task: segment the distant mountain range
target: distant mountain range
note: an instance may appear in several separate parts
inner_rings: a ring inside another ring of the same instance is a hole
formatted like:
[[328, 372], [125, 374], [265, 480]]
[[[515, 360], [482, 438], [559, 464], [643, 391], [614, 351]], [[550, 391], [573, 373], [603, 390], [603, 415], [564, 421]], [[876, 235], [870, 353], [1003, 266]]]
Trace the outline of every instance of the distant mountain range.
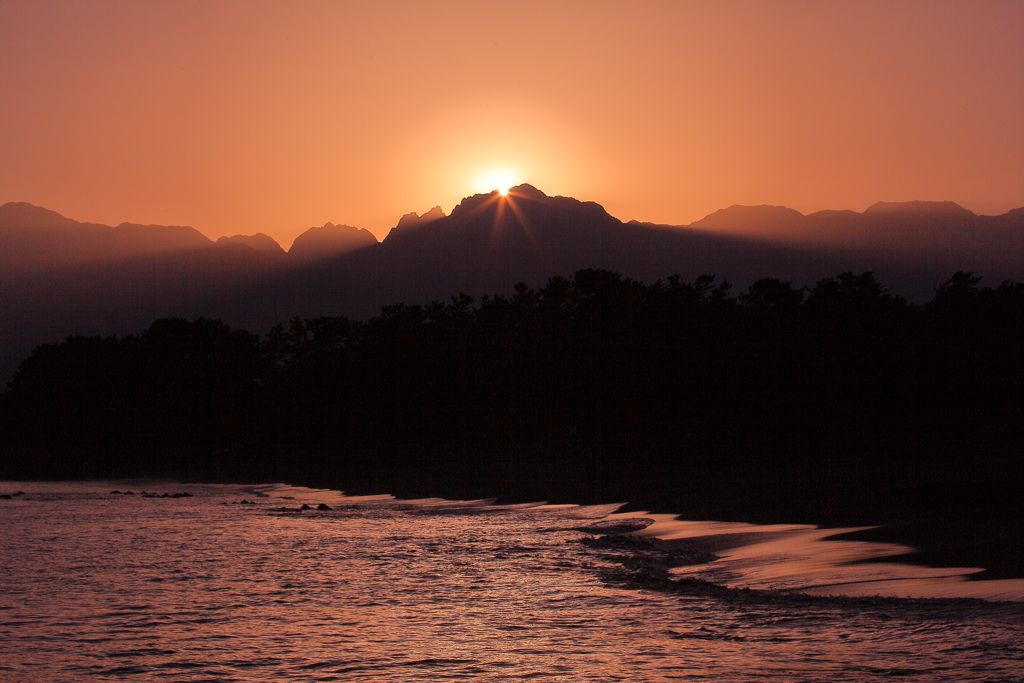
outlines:
[[[274, 239], [265, 234], [224, 236], [214, 242], [191, 227], [179, 226], [139, 225], [124, 222], [116, 227], [75, 221], [50, 210], [22, 202], [10, 202], [0, 206], [0, 268], [5, 273], [120, 261], [142, 256], [179, 255], [192, 251], [212, 247], [235, 248], [239, 245], [257, 252], [283, 257], [287, 254]], [[377, 243], [377, 239], [367, 230], [328, 223], [321, 227], [313, 227], [298, 237], [287, 255], [295, 260], [306, 262], [328, 259], [362, 247]]]
[[1015, 268], [1021, 265], [1020, 257], [1024, 248], [1024, 208], [1018, 208], [1000, 216], [979, 216], [953, 202], [910, 201], [906, 202], [878, 202], [862, 212], [826, 210], [804, 215], [792, 209], [774, 206], [734, 206], [720, 210], [688, 226], [721, 234], [742, 235], [756, 234], [764, 238], [795, 244], [834, 249], [854, 249], [882, 253], [926, 253], [931, 258], [953, 263], [968, 259]]
[[125, 334], [137, 332], [159, 317], [217, 317], [234, 326], [261, 332], [294, 316], [346, 315], [365, 319], [390, 302], [428, 303], [463, 291], [475, 296], [510, 292], [517, 281], [538, 287], [553, 275], [568, 275], [581, 268], [605, 268], [648, 282], [677, 273], [687, 280], [706, 273], [730, 279], [737, 293], [756, 278], [775, 277], [803, 285], [845, 271], [874, 271], [880, 280], [913, 301], [930, 300], [933, 288], [958, 270], [972, 270], [991, 283], [1024, 278], [1024, 207], [1000, 216], [979, 216], [951, 202], [878, 203], [863, 211], [822, 211], [806, 215], [782, 206], [732, 206], [685, 227], [618, 220], [596, 203], [548, 195], [529, 185], [519, 185], [506, 198], [496, 192], [465, 198], [447, 217], [438, 206], [423, 214], [406, 214], [381, 243], [367, 230], [329, 223], [300, 234], [287, 253], [268, 235], [222, 237], [215, 243], [191, 227], [123, 224], [115, 227], [78, 222], [27, 203], [0, 205], [0, 338], [0, 379], [37, 345], [73, 334]]

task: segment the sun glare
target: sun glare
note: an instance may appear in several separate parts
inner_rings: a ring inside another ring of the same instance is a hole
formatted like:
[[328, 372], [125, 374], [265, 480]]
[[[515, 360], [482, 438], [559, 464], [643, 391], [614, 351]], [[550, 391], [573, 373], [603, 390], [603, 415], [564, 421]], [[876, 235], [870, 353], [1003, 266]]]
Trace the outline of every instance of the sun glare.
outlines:
[[509, 192], [510, 188], [518, 182], [518, 173], [509, 169], [504, 168], [500, 169], [491, 169], [481, 172], [477, 177], [475, 184], [476, 191], [480, 192], [487, 193], [497, 190], [501, 196], [506, 196]]

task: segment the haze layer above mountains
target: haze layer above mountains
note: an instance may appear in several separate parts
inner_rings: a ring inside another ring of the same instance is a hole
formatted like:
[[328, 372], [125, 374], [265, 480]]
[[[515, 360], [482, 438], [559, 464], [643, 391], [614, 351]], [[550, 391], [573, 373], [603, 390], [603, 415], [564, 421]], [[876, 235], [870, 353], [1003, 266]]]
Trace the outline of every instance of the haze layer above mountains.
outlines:
[[213, 317], [259, 333], [293, 317], [336, 316], [367, 318], [391, 302], [427, 303], [464, 292], [474, 296], [508, 294], [518, 281], [539, 287], [549, 278], [585, 268], [604, 268], [650, 283], [677, 273], [687, 280], [706, 273], [730, 280], [736, 294], [756, 279], [772, 277], [803, 285], [845, 271], [871, 271], [895, 292], [917, 302], [930, 299], [934, 288], [957, 270], [973, 271], [990, 283], [1021, 278], [1024, 261], [1024, 207], [999, 216], [979, 216], [951, 202], [878, 203], [863, 211], [822, 211], [805, 216], [790, 208], [770, 206], [731, 206], [685, 227], [620, 221], [595, 203], [549, 196], [529, 185], [520, 185], [507, 198], [495, 193], [467, 197], [446, 217], [440, 209], [405, 215], [381, 243], [367, 230], [328, 223], [299, 235], [287, 253], [267, 235], [225, 237], [213, 242], [190, 227], [124, 224], [114, 227], [78, 222], [32, 204], [10, 203], [0, 206], [0, 313], [7, 322], [0, 338], [0, 376], [6, 378], [35, 345], [77, 334], [131, 334], [160, 317]]

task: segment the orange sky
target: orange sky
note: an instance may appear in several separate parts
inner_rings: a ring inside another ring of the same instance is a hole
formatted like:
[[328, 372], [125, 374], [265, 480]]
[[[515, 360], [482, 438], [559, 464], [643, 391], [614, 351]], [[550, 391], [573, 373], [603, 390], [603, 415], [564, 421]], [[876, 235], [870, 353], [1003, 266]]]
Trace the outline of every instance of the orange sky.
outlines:
[[283, 2], [228, 1], [60, 2], [0, 0], [0, 201], [29, 201], [82, 221], [187, 224], [211, 235], [266, 232], [287, 246], [302, 230], [329, 221], [368, 228], [382, 238], [404, 212], [453, 207], [462, 197], [498, 184], [483, 178], [503, 169], [513, 182], [528, 181], [546, 192], [599, 201], [617, 218], [684, 224], [731, 204], [782, 204], [806, 213], [827, 207], [862, 210], [877, 200], [950, 199], [981, 213], [1001, 213], [1024, 202], [1024, 2], [721, 2]]

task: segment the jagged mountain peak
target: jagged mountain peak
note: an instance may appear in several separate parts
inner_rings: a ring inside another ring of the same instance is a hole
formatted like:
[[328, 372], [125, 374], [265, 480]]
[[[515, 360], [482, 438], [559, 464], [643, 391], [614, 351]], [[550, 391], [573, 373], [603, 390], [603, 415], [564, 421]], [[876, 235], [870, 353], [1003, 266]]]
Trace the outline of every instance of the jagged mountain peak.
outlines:
[[446, 216], [430, 222], [408, 215], [384, 242], [388, 254], [404, 254], [403, 258], [420, 258], [429, 253], [439, 262], [458, 263], [475, 271], [509, 267], [514, 263], [532, 264], [530, 268], [562, 262], [569, 268], [594, 259], [594, 250], [632, 251], [623, 245], [609, 246], [620, 239], [612, 235], [621, 230], [632, 231], [598, 204], [561, 196], [550, 196], [532, 185], [524, 183], [511, 188], [505, 196], [496, 191], [468, 196]]
[[[481, 207], [493, 203], [497, 205], [498, 201], [505, 199], [497, 189], [487, 193], [480, 193], [465, 197], [452, 211], [451, 217], [465, 216]], [[546, 201], [554, 199], [565, 199], [550, 197], [533, 185], [525, 183], [509, 188], [507, 201]]]
[[436, 206], [421, 215], [414, 212], [410, 212], [402, 216], [397, 225], [390, 231], [399, 233], [406, 232], [421, 227], [426, 224], [445, 217], [444, 213], [440, 206]]
[[602, 205], [592, 201], [581, 201], [572, 197], [556, 195], [551, 196], [528, 183], [523, 183], [509, 189], [508, 196], [503, 196], [496, 190], [489, 193], [473, 195], [465, 198], [452, 212], [450, 218], [457, 220], [476, 219], [483, 208], [495, 213], [504, 212], [503, 207], [507, 205], [512, 209], [509, 214], [519, 216], [526, 214], [548, 214], [559, 211], [577, 212], [585, 215], [592, 219], [597, 218], [604, 219], [611, 218]]
[[582, 202], [571, 197], [549, 196], [531, 184], [523, 183], [510, 189], [506, 197], [495, 191], [467, 196], [446, 216], [439, 207], [435, 207], [425, 214], [419, 215], [413, 212], [404, 215], [383, 242], [393, 241], [420, 233], [422, 228], [432, 224], [431, 230], [447, 230], [458, 224], [464, 228], [478, 223], [492, 225], [496, 222], [507, 224], [517, 222], [526, 216], [533, 215], [538, 218], [556, 211], [573, 211], [582, 212], [592, 219], [596, 216], [611, 218], [601, 205], [591, 202]]
[[524, 183], [510, 188], [509, 193], [515, 197], [521, 197], [537, 199], [546, 199], [550, 197], [545, 193], [529, 183]]

